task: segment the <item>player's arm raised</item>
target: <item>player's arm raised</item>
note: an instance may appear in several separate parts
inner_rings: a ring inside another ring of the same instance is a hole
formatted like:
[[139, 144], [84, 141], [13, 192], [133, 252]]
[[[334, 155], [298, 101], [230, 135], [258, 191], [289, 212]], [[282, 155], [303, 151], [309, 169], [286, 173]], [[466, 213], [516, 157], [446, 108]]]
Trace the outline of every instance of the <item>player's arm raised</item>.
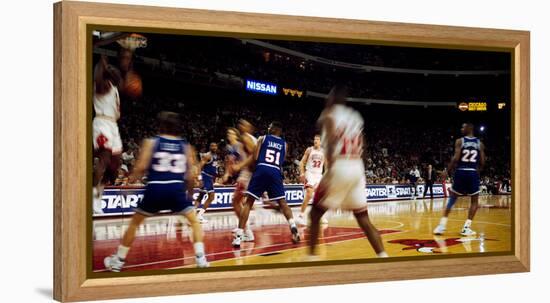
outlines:
[[146, 170], [149, 166], [151, 161], [153, 148], [154, 148], [154, 140], [150, 139], [145, 139], [142, 144], [139, 155], [132, 173], [129, 177], [129, 183], [135, 183], [136, 180], [140, 180], [143, 176]]
[[308, 147], [304, 153], [304, 154], [300, 162], [299, 168], [300, 172], [300, 181], [305, 184], [306, 180], [305, 179], [305, 167], [310, 154], [310, 147]]
[[104, 54], [100, 58], [99, 62], [95, 65], [94, 70], [94, 89], [97, 94], [105, 94], [108, 88], [107, 80], [104, 78], [104, 74], [107, 67], [107, 58]]
[[196, 158], [196, 151], [194, 147], [192, 145], [188, 144], [187, 146], [186, 144], [186, 149], [185, 154], [187, 155], [186, 170], [185, 176], [187, 189], [189, 194], [192, 194], [194, 188], [196, 184], [195, 183], [197, 176], [197, 172], [196, 165], [197, 167]]
[[457, 164], [460, 159], [461, 153], [462, 141], [461, 139], [457, 139], [455, 142], [454, 154], [452, 158], [450, 163], [449, 163], [447, 172], [449, 175], [453, 171]]

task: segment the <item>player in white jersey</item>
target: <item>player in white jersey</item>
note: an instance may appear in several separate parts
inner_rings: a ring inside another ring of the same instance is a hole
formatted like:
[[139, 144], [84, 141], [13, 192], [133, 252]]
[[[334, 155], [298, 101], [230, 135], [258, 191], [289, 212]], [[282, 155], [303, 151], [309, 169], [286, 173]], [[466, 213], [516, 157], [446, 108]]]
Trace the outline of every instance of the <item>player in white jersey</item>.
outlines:
[[233, 171], [233, 165], [237, 164], [241, 162], [245, 155], [242, 143], [239, 141], [240, 133], [236, 128], [231, 127], [227, 128], [226, 137], [227, 141], [225, 161], [225, 173], [222, 178], [222, 184], [232, 184], [236, 183], [239, 173], [238, 171]]
[[[244, 159], [245, 159], [252, 155], [256, 148], [257, 138], [252, 135], [254, 130], [254, 126], [246, 120], [242, 119], [239, 120], [238, 129], [240, 132], [240, 140], [243, 145], [243, 150], [245, 155]], [[251, 167], [247, 166], [237, 166], [238, 170], [240, 173], [237, 182], [240, 191], [242, 196], [244, 191], [248, 186], [248, 184], [252, 175]]]
[[[325, 165], [325, 157], [323, 148], [321, 146], [321, 135], [314, 135], [314, 145], [307, 148], [302, 158], [299, 166], [300, 172], [300, 180], [304, 185], [305, 195], [301, 207], [301, 211], [298, 217], [298, 223], [302, 225], [306, 225], [306, 221], [305, 212], [314, 192], [318, 185], [321, 179]], [[321, 223], [325, 224], [328, 223], [323, 217]]]
[[[240, 119], [238, 125], [239, 139], [242, 145], [242, 150], [243, 154], [241, 159], [238, 163], [234, 163], [231, 167], [234, 174], [238, 172], [237, 182], [233, 198], [232, 204], [237, 217], [240, 217], [242, 206], [243, 201], [244, 203], [244, 192], [247, 188], [252, 175], [251, 167], [244, 165], [246, 164], [244, 160], [252, 156], [256, 148], [257, 140], [252, 134], [254, 127], [248, 120]], [[248, 242], [254, 241], [254, 235], [247, 221], [247, 224], [244, 230], [244, 234], [243, 241]]]
[[359, 225], [363, 230], [378, 257], [387, 257], [379, 232], [369, 220], [365, 189], [366, 183], [364, 164], [362, 160], [363, 146], [363, 119], [357, 111], [345, 105], [347, 94], [346, 87], [335, 86], [327, 97], [325, 108], [321, 114], [318, 123], [322, 132], [322, 143], [327, 160], [327, 169], [318, 186], [314, 198], [313, 206], [310, 212], [311, 224], [310, 228], [309, 251], [310, 255], [315, 255], [315, 249], [318, 241], [321, 217], [329, 209], [339, 209], [352, 210]]
[[108, 63], [106, 57], [103, 55], [94, 68], [94, 83], [93, 102], [95, 114], [92, 125], [93, 144], [95, 161], [93, 180], [93, 207], [94, 213], [102, 213], [101, 200], [104, 184], [115, 179], [120, 165], [120, 156], [122, 152], [122, 143], [117, 123], [117, 121], [120, 117], [120, 100], [118, 88], [122, 80], [120, 72], [118, 69]]

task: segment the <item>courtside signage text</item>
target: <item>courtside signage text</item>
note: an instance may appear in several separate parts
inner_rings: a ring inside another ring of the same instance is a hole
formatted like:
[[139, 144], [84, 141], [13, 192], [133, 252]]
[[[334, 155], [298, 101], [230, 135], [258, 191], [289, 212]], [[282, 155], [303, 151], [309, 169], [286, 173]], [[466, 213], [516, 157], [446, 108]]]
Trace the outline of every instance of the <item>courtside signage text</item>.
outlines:
[[[100, 216], [125, 215], [133, 214], [133, 210], [143, 198], [144, 188], [105, 188], [102, 199], [102, 209], [105, 214], [97, 214], [93, 217]], [[381, 184], [368, 184], [365, 189], [365, 199], [370, 202], [393, 200], [410, 199], [414, 192], [411, 187], [405, 184], [393, 184], [389, 185]], [[215, 187], [215, 197], [210, 206], [211, 209], [232, 209], [232, 200], [235, 187]], [[301, 205], [304, 198], [303, 186], [300, 184], [289, 184], [285, 186], [285, 197], [289, 205]], [[444, 193], [445, 189], [442, 184], [433, 184], [434, 197], [445, 197]], [[424, 188], [424, 184], [417, 184], [417, 198], [422, 195]], [[196, 188], [191, 198], [196, 199], [200, 192]], [[254, 202], [260, 206], [263, 202], [258, 200]], [[205, 194], [202, 202], [208, 198]]]

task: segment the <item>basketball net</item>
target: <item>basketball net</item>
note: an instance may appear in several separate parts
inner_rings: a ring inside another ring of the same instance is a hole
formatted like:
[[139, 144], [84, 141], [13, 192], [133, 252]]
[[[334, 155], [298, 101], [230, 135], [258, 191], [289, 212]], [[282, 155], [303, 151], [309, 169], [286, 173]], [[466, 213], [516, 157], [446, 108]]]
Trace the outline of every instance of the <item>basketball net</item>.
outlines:
[[147, 47], [147, 38], [139, 34], [133, 33], [128, 36], [122, 39], [117, 40], [117, 42], [120, 46], [133, 52], [138, 48], [142, 48]]

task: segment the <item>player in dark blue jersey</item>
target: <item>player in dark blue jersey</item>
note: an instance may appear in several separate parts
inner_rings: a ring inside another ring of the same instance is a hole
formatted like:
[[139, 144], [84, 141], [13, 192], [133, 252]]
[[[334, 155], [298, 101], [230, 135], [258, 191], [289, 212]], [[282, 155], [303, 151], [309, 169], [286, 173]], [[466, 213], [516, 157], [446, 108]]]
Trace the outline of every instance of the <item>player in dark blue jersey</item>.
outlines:
[[244, 237], [244, 229], [248, 220], [250, 210], [256, 200], [260, 200], [264, 192], [267, 192], [271, 201], [277, 201], [280, 209], [288, 221], [290, 228], [293, 242], [297, 243], [300, 239], [294, 218], [291, 210], [287, 204], [285, 197], [285, 192], [283, 182], [283, 173], [282, 168], [287, 150], [287, 146], [285, 140], [281, 138], [282, 126], [280, 122], [273, 121], [268, 128], [268, 134], [259, 138], [254, 155], [245, 160], [244, 166], [250, 163], [255, 163], [254, 171], [246, 192], [247, 196], [241, 208], [238, 228], [235, 232], [234, 238], [232, 243], [234, 247], [239, 247]]
[[455, 145], [455, 152], [448, 168], [449, 173], [454, 172], [453, 184], [450, 190], [448, 202], [443, 215], [438, 226], [434, 230], [434, 234], [441, 235], [445, 232], [449, 213], [459, 196], [471, 196], [471, 202], [467, 219], [461, 231], [461, 235], [466, 236], [471, 236], [477, 233], [471, 229], [471, 224], [478, 208], [478, 200], [480, 189], [480, 180], [479, 173], [485, 162], [484, 144], [478, 138], [474, 137], [474, 126], [470, 123], [464, 123], [461, 130], [463, 137], [456, 140]]
[[[218, 151], [218, 147], [217, 143], [212, 142], [209, 146], [209, 152], [201, 155], [201, 162], [200, 162], [202, 186], [200, 193], [194, 203], [196, 208], [197, 208], [198, 218], [201, 223], [207, 223], [207, 220], [203, 216], [203, 215], [215, 197], [215, 193], [214, 186], [215, 180], [218, 173], [218, 157], [217, 153]], [[200, 206], [203, 198], [207, 194], [207, 199], [203, 202], [202, 209]]]
[[176, 214], [184, 216], [189, 222], [193, 231], [194, 246], [197, 267], [208, 267], [204, 249], [202, 228], [195, 214], [194, 208], [189, 196], [193, 189], [195, 177], [193, 172], [195, 164], [195, 152], [192, 146], [178, 136], [181, 129], [178, 113], [162, 112], [159, 116], [159, 135], [151, 139], [146, 139], [143, 144], [135, 167], [130, 177], [131, 182], [140, 179], [146, 174], [148, 179], [143, 199], [139, 202], [128, 228], [115, 254], [105, 258], [104, 262], [106, 269], [116, 272], [120, 271], [124, 264], [129, 250], [135, 238], [136, 231], [146, 217], [151, 216], [162, 210], [169, 210]]

